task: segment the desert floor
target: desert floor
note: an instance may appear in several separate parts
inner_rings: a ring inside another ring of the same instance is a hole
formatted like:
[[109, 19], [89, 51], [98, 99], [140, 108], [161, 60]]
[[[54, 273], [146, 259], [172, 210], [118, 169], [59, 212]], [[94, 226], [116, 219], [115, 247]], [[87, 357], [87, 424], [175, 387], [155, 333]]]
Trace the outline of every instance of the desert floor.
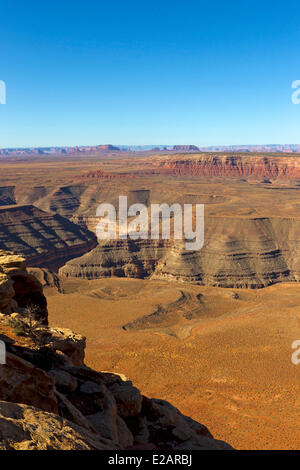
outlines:
[[[93, 281], [75, 280], [63, 282], [65, 294], [59, 294], [52, 288], [46, 288], [51, 324], [73, 329], [87, 337], [86, 363], [93, 368], [123, 373], [128, 376], [145, 395], [168, 400], [185, 414], [206, 425], [216, 438], [222, 439], [239, 449], [296, 449], [300, 447], [300, 366], [292, 363], [292, 342], [300, 338], [300, 286], [293, 284], [279, 284], [260, 290], [239, 290], [214, 288], [158, 281], [113, 278]], [[124, 330], [121, 326], [157, 311], [160, 304], [163, 313], [130, 329]]]

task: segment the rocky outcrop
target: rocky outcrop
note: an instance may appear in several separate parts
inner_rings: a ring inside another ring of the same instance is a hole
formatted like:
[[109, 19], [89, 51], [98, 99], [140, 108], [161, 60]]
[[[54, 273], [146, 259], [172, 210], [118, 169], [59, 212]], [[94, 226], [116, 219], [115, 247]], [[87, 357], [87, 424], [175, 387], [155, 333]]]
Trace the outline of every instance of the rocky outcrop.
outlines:
[[37, 279], [43, 287], [54, 287], [58, 290], [60, 290], [60, 283], [59, 276], [55, 273], [45, 268], [38, 268], [31, 267], [27, 268], [28, 273], [36, 277]]
[[[162, 400], [145, 398], [126, 376], [105, 372], [97, 372], [84, 365], [85, 338], [65, 329], [51, 328], [34, 320], [23, 310], [18, 313], [0, 314], [0, 339], [6, 343], [6, 364], [0, 366], [0, 450], [14, 449], [18, 450], [45, 449], [108, 449], [112, 450], [133, 449], [166, 450], [207, 449], [231, 449], [229, 445], [214, 439], [206, 427], [181, 414], [176, 408]], [[6, 271], [11, 273], [18, 268], [25, 272], [24, 259], [8, 254], [4, 263]], [[3, 300], [0, 293], [0, 306]]]
[[62, 418], [61, 416], [43, 411], [37, 408], [22, 404], [0, 401], [0, 450], [111, 450], [117, 448], [112, 446], [111, 442], [106, 440], [82, 427]]
[[53, 214], [47, 213], [31, 205], [25, 206], [0, 207], [0, 249], [5, 250], [11, 250], [21, 255], [26, 257], [28, 265], [48, 268], [55, 270], [73, 257], [79, 256], [96, 246], [96, 238], [91, 232], [84, 228], [78, 226], [58, 214]]
[[43, 324], [48, 324], [47, 302], [44, 295], [42, 286], [36, 277], [27, 272], [25, 258], [10, 252], [0, 250], [0, 312], [9, 313], [17, 311], [23, 311], [26, 309], [31, 309], [32, 317]]
[[73, 259], [58, 271], [62, 276], [92, 279], [111, 276], [160, 279], [181, 281], [213, 286], [235, 288], [260, 288], [278, 282], [300, 282], [300, 256], [299, 252], [300, 240], [300, 219], [282, 218], [217, 217], [205, 217], [205, 240], [203, 248], [199, 251], [186, 251], [183, 241], [165, 240], [121, 240], [101, 242], [95, 249], [80, 258]]
[[87, 279], [94, 279], [113, 276], [122, 277], [131, 277], [142, 278], [149, 277], [155, 270], [159, 260], [166, 256], [169, 249], [173, 246], [173, 242], [162, 240], [155, 241], [147, 240], [135, 240], [126, 240], [106, 241], [100, 243], [95, 249], [79, 258], [72, 260], [59, 270], [59, 275], [69, 277], [81, 277]]
[[[8, 350], [15, 350], [14, 354], [7, 352], [7, 364], [0, 367], [0, 435], [4, 436], [7, 428], [13, 429], [12, 439], [2, 439], [3, 448], [24, 449], [55, 449], [59, 448], [114, 449], [160, 449], [167, 450], [200, 449], [226, 449], [231, 447], [222, 442], [214, 440], [206, 427], [181, 414], [177, 409], [163, 400], [149, 399], [141, 395], [128, 379], [123, 376], [105, 372], [97, 372], [83, 365], [77, 366], [68, 358], [55, 352], [55, 345], [49, 344], [42, 349], [17, 347], [13, 344], [7, 344]], [[51, 444], [53, 432], [60, 434], [61, 429], [66, 429], [71, 441], [59, 446], [55, 438]], [[39, 434], [34, 425], [39, 420]], [[43, 356], [47, 358], [42, 368]], [[23, 354], [27, 359], [20, 358]], [[19, 417], [15, 416], [18, 410]]]
[[[85, 339], [82, 335], [77, 334], [68, 329], [64, 328], [50, 328], [46, 333], [47, 342], [46, 340], [47, 346], [57, 351], [61, 351], [74, 365], [79, 366], [83, 364], [85, 349], [86, 344]], [[49, 331], [49, 338], [47, 335]]]
[[14, 354], [8, 352], [6, 355], [6, 366], [1, 366], [0, 373], [0, 399], [3, 400], [16, 403], [23, 403], [28, 405], [32, 405], [43, 410], [56, 413], [58, 412], [57, 401], [54, 395], [54, 383], [51, 377], [46, 372], [29, 362]]
[[7, 275], [0, 272], [0, 311], [6, 312], [12, 310], [12, 301], [15, 294], [15, 292], [13, 288], [13, 282], [11, 278]]

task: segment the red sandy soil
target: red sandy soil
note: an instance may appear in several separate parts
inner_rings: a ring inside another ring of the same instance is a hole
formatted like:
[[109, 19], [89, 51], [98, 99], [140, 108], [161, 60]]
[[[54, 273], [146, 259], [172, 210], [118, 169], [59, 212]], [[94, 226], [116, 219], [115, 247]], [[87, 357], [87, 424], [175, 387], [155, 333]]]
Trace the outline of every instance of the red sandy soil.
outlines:
[[[299, 313], [300, 287], [290, 284], [280, 284], [256, 291], [236, 290], [195, 286], [157, 281], [145, 281], [129, 279], [107, 279], [92, 281], [67, 281], [64, 287], [67, 294], [57, 294], [51, 287], [47, 291], [51, 324], [68, 327], [87, 336], [87, 364], [99, 370], [107, 370], [125, 373], [147, 396], [163, 398], [171, 402], [184, 413], [205, 424], [217, 438], [225, 440], [238, 449], [296, 449], [300, 447], [299, 417], [300, 413], [300, 368], [291, 363], [292, 341], [300, 338], [300, 317]], [[174, 325], [162, 324], [154, 329], [142, 331], [123, 331], [122, 326], [126, 323], [154, 311], [158, 304], [166, 305], [179, 298], [182, 289], [192, 297], [200, 293], [203, 297], [202, 311], [196, 320], [177, 319]], [[239, 295], [238, 299], [233, 298], [235, 293]]]

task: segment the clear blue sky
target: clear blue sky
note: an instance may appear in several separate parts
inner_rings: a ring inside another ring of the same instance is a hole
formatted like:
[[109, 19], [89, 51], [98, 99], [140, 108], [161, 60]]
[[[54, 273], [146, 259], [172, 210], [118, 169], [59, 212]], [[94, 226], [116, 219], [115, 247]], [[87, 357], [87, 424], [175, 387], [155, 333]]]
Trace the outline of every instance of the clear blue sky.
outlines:
[[0, 147], [61, 145], [116, 144], [195, 144], [202, 145], [280, 143], [299, 143], [300, 107], [291, 103], [291, 82], [300, 78], [300, 1], [244, 1], [158, 0], [38, 1], [3, 1], [1, 3], [0, 46], [0, 80], [5, 80], [7, 87], [7, 105], [0, 105]]

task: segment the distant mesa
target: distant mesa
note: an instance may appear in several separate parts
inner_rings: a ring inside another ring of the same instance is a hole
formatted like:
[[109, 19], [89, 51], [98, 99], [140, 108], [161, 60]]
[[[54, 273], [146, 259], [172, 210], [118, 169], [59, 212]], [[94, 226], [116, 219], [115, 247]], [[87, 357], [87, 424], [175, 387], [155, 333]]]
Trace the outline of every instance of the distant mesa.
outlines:
[[233, 155], [211, 154], [202, 154], [197, 155], [185, 156], [181, 158], [177, 156], [159, 159], [155, 164], [161, 173], [167, 173], [175, 175], [181, 175], [203, 177], [212, 177], [231, 178], [252, 177], [270, 179], [284, 179], [295, 180], [300, 179], [300, 162], [299, 158], [295, 156], [257, 155], [245, 155], [237, 154]]
[[173, 148], [174, 151], [182, 152], [199, 151], [199, 148], [197, 146], [193, 145], [174, 145]]
[[74, 149], [75, 151], [80, 153], [95, 152], [102, 152], [100, 153], [107, 152], [112, 152], [116, 151], [119, 152], [120, 150], [120, 148], [112, 145], [97, 145], [99, 146], [81, 147], [77, 147]]
[[220, 146], [200, 147], [198, 150], [208, 152], [239, 152], [245, 153], [243, 152], [266, 153], [296, 153], [300, 152], [300, 144], [268, 144], [266, 145], [236, 145]]
[[170, 153], [175, 152], [179, 153], [206, 152], [224, 152], [247, 153], [251, 152], [256, 153], [300, 153], [300, 144], [289, 144], [283, 145], [279, 144], [261, 145], [241, 145], [215, 146], [205, 147], [193, 145], [131, 145], [115, 146], [111, 144], [105, 145], [87, 146], [60, 146], [21, 148], [4, 148], [0, 149], [0, 156], [25, 157], [53, 156], [66, 155], [102, 155], [127, 152], [129, 153], [142, 152], [146, 154], [151, 153], [167, 152]]
[[114, 152], [119, 152], [121, 148], [108, 144], [110, 145], [86, 146], [64, 147], [52, 147], [30, 148], [8, 148], [0, 149], [0, 156], [35, 156], [50, 155], [85, 154], [87, 153], [92, 154], [102, 154]]

